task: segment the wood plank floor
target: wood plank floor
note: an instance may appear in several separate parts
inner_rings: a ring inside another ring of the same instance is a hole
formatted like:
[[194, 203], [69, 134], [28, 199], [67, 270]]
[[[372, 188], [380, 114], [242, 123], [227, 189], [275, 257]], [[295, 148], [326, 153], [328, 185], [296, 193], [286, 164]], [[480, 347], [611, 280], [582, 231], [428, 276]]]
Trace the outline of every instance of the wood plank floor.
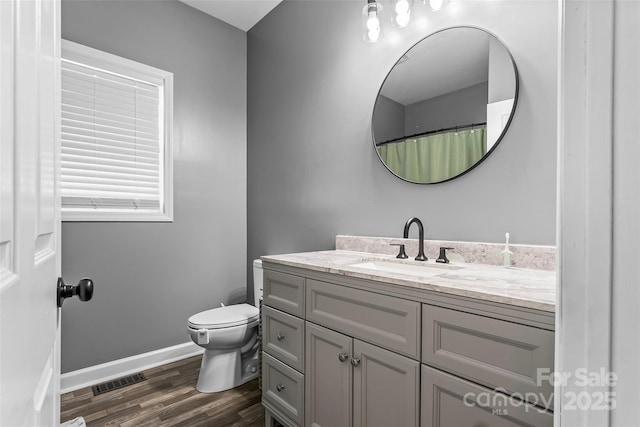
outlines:
[[61, 395], [61, 422], [80, 416], [84, 417], [88, 427], [116, 426], [127, 427], [142, 427], [146, 426], [161, 427], [175, 426], [194, 427], [204, 426], [219, 427], [263, 427], [265, 423], [260, 391], [257, 379], [234, 389], [218, 393], [199, 393], [195, 388], [201, 361], [201, 355], [143, 371], [148, 380], [96, 396], [89, 387]]

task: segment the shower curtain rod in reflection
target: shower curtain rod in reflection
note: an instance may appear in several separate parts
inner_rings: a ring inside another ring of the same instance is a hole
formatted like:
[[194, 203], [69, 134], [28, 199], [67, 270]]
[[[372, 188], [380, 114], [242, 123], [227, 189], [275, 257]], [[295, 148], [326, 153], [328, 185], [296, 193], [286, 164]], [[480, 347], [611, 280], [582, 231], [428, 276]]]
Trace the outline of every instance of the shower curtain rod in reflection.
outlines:
[[486, 125], [486, 122], [482, 122], [480, 123], [473, 123], [465, 125], [461, 125], [429, 131], [411, 135], [393, 139], [381, 142], [376, 144], [376, 146], [379, 146], [407, 139], [433, 134], [437, 133], [463, 129], [477, 127]]

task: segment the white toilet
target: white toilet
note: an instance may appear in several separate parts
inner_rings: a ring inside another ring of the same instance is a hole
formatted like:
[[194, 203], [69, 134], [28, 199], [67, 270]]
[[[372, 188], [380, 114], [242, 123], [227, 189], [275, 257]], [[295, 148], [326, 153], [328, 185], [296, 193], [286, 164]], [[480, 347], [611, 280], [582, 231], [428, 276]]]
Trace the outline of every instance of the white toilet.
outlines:
[[198, 345], [205, 349], [196, 388], [198, 391], [207, 393], [227, 390], [241, 385], [257, 377], [259, 372], [258, 360], [259, 344], [258, 334], [260, 301], [262, 297], [262, 285], [263, 277], [261, 260], [254, 260], [253, 265], [254, 297], [255, 306], [246, 303], [227, 306], [204, 311], [191, 316], [188, 320], [188, 328], [191, 339]]

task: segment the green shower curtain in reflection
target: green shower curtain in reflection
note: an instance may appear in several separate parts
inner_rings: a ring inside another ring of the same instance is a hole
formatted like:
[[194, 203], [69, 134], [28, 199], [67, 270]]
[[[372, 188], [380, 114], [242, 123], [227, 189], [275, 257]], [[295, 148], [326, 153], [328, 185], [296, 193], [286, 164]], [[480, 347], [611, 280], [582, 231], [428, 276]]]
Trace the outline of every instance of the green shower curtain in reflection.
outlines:
[[439, 182], [453, 177], [465, 171], [481, 159], [486, 153], [486, 128], [477, 129], [428, 135], [385, 144], [377, 147], [381, 158], [390, 170], [399, 176], [413, 182], [426, 183]]

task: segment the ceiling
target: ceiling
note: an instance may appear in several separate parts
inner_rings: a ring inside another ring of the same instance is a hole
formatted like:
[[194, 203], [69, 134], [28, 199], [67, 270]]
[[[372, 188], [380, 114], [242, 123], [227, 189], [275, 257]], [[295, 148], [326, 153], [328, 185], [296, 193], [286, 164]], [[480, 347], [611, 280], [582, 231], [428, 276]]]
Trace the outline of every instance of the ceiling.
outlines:
[[473, 28], [456, 28], [456, 31], [442, 31], [426, 38], [411, 49], [406, 55], [409, 59], [396, 65], [384, 83], [381, 94], [405, 106], [471, 86], [488, 81], [489, 55], [489, 34]]
[[234, 26], [244, 31], [248, 31], [251, 28], [283, 0], [179, 0], [184, 3]]

